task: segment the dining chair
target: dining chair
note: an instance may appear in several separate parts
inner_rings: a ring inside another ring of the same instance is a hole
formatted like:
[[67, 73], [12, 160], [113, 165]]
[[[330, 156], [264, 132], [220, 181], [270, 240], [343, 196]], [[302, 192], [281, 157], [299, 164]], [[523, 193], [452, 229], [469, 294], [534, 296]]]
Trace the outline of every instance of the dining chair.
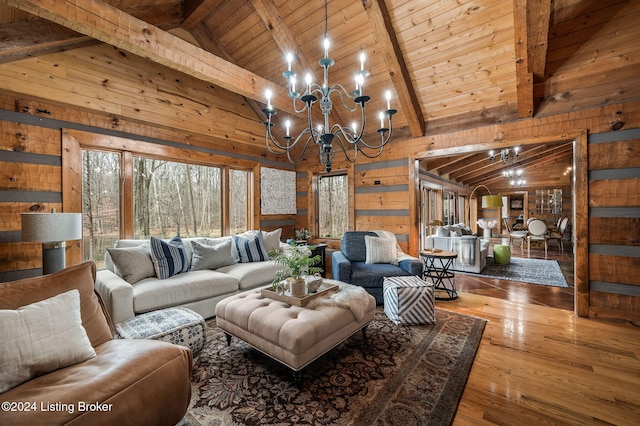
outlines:
[[509, 244], [511, 247], [513, 240], [520, 240], [521, 242], [521, 247], [523, 248], [524, 247], [524, 243], [527, 236], [527, 232], [526, 230], [522, 231], [514, 231], [510, 222], [508, 218], [505, 218], [503, 221], [508, 232], [509, 238]]
[[548, 240], [557, 240], [559, 243], [559, 247], [563, 253], [564, 252], [563, 241], [564, 231], [565, 233], [568, 223], [568, 217], [564, 216], [561, 220], [558, 225], [557, 231], [551, 230], [549, 233]]
[[530, 257], [530, 246], [532, 241], [541, 241], [544, 243], [545, 253], [545, 259], [547, 256], [548, 242], [547, 227], [546, 223], [539, 219], [535, 219], [530, 222], [528, 226], [528, 233], [527, 237], [528, 247], [528, 257]]

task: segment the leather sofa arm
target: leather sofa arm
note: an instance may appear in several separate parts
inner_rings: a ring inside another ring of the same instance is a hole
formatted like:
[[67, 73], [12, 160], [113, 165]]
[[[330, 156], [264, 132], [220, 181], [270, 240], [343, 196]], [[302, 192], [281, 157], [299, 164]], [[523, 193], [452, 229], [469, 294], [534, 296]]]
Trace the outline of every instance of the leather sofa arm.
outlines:
[[332, 254], [332, 279], [340, 281], [347, 283], [351, 283], [351, 263], [341, 251], [334, 251]]
[[103, 302], [108, 313], [114, 325], [125, 321], [135, 316], [133, 308], [133, 286], [117, 275], [109, 270], [97, 270], [95, 287]]

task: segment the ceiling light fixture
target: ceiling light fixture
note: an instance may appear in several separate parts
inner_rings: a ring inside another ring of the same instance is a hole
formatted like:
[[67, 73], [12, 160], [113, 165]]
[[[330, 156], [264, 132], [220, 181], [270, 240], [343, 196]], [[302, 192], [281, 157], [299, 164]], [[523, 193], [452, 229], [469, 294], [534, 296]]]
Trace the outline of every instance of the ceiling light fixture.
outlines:
[[[494, 150], [489, 150], [489, 158], [493, 163], [498, 159], [505, 164], [509, 162], [515, 162], [519, 155], [519, 147], [514, 147], [516, 148], [511, 148], [501, 149], [497, 156]], [[511, 153], [513, 150], [513, 156]]]
[[[311, 74], [306, 74], [304, 91], [300, 93], [296, 92], [296, 74], [292, 69], [293, 54], [287, 54], [288, 69], [282, 75], [287, 79], [288, 95], [293, 101], [293, 107], [296, 113], [307, 111], [308, 126], [294, 139], [290, 134], [291, 121], [286, 120], [284, 142], [278, 142], [272, 132], [272, 118], [277, 114], [271, 103], [271, 91], [266, 91], [267, 105], [262, 111], [266, 116], [265, 145], [270, 152], [279, 155], [286, 154], [290, 162], [295, 163], [302, 159], [311, 140], [318, 146], [320, 151], [320, 161], [327, 171], [331, 171], [335, 152], [333, 143], [337, 142], [336, 147], [342, 151], [349, 162], [355, 162], [358, 152], [369, 158], [375, 158], [381, 155], [384, 147], [391, 138], [392, 130], [392, 117], [397, 111], [391, 108], [391, 91], [386, 92], [386, 110], [379, 113], [380, 127], [377, 131], [381, 137], [379, 143], [369, 144], [363, 140], [365, 125], [365, 105], [371, 98], [364, 94], [364, 79], [369, 73], [364, 69], [365, 55], [360, 53], [360, 69], [356, 74], [355, 90], [350, 93], [340, 84], [329, 85], [328, 71], [335, 61], [329, 57], [328, 20], [328, 6], [325, 0], [325, 33], [323, 41], [324, 57], [318, 61], [323, 70], [324, 79], [322, 85], [313, 82]], [[359, 127], [354, 121], [349, 127], [338, 124], [329, 125], [329, 117], [333, 107], [332, 94], [337, 94], [345, 108], [352, 113], [361, 108], [361, 122]], [[312, 106], [318, 99], [324, 122], [314, 127], [312, 117]], [[292, 156], [292, 151], [299, 143], [303, 149], [297, 157]], [[353, 106], [346, 104], [346, 99], [353, 100]], [[297, 102], [302, 102], [302, 107], [298, 108]], [[347, 151], [352, 148], [352, 155]]]
[[511, 179], [510, 184], [512, 187], [518, 187], [516, 188], [522, 187], [526, 185], [526, 180], [512, 180]]

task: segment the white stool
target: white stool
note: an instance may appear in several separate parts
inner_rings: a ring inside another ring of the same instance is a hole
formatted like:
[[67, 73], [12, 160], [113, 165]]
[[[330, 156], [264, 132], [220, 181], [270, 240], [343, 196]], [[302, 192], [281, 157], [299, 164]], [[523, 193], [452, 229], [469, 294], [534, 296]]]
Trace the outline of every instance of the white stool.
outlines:
[[384, 310], [389, 319], [398, 324], [408, 325], [429, 324], [435, 324], [436, 320], [434, 306], [435, 302], [434, 287], [432, 283], [427, 282], [416, 276], [398, 276], [394, 277], [385, 277], [383, 283]]

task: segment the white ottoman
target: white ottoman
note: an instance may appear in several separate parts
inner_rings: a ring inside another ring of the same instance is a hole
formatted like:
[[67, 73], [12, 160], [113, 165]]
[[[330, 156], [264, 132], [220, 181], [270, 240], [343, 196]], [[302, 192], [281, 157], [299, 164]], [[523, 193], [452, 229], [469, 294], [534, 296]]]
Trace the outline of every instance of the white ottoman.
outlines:
[[147, 339], [160, 340], [190, 348], [195, 356], [202, 349], [205, 343], [205, 321], [198, 313], [186, 308], [167, 308], [139, 315], [115, 326], [117, 338], [130, 339]]
[[436, 322], [434, 307], [435, 300], [433, 284], [425, 281], [416, 276], [399, 276], [395, 277], [385, 277], [383, 283], [384, 310], [389, 319], [395, 323], [404, 325], [435, 324]]

